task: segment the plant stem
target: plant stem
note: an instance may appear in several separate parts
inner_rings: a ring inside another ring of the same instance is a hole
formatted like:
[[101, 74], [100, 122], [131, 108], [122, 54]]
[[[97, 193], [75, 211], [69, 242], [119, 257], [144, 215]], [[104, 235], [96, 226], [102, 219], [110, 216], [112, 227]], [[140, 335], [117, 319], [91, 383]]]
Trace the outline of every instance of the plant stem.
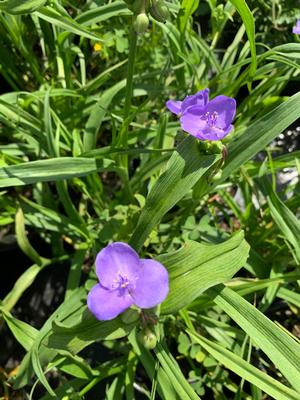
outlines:
[[[119, 138], [119, 142], [121, 146], [127, 148], [128, 146], [128, 127], [129, 123], [128, 119], [130, 112], [132, 96], [133, 86], [133, 80], [135, 57], [136, 53], [137, 41], [137, 36], [136, 32], [132, 28], [129, 36], [129, 51], [128, 60], [127, 77], [125, 98], [124, 113], [124, 120], [122, 125], [120, 129]], [[122, 165], [127, 168], [127, 155], [123, 155], [122, 160], [123, 160]]]
[[[130, 117], [129, 119], [131, 105], [133, 88], [133, 80], [135, 59], [137, 43], [137, 35], [133, 28], [131, 28], [129, 39], [129, 51], [128, 60], [127, 77], [125, 98], [124, 113], [124, 120], [122, 125], [120, 129], [119, 137], [119, 141], [120, 147], [128, 148], [128, 129], [130, 121]], [[123, 168], [127, 178], [122, 182], [124, 182], [125, 190], [129, 199], [132, 197], [131, 190], [129, 186], [128, 171], [128, 156], [129, 155], [125, 154], [120, 157], [120, 163]]]
[[[121, 147], [128, 147], [128, 136], [129, 116], [130, 112], [132, 95], [133, 83], [133, 79], [135, 56], [136, 53], [137, 35], [132, 27], [129, 36], [129, 45], [128, 64], [127, 69], [126, 88], [124, 109], [123, 119], [124, 117], [123, 123], [120, 129], [119, 136], [119, 143]], [[121, 158], [127, 160], [127, 155], [125, 155]], [[122, 163], [124, 167], [127, 164]]]
[[129, 48], [128, 65], [127, 74], [126, 93], [125, 97], [124, 114], [124, 121], [129, 115], [131, 104], [133, 85], [133, 81], [134, 67], [136, 51], [137, 43], [137, 35], [133, 28], [132, 27], [129, 37]]

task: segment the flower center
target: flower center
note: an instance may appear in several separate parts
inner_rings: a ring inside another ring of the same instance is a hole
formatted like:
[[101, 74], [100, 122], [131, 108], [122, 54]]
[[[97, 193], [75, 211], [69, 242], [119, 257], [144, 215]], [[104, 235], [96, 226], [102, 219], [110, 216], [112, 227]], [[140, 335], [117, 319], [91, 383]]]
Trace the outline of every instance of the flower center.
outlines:
[[218, 118], [218, 114], [215, 110], [214, 112], [207, 112], [204, 114], [202, 119], [204, 119], [208, 125], [210, 127], [214, 127]]
[[126, 288], [129, 284], [130, 283], [127, 277], [125, 275], [124, 277], [120, 275], [119, 281], [118, 284], [119, 282], [119, 287], [122, 288]]
[[123, 290], [127, 288], [130, 289], [129, 285], [130, 286], [132, 286], [130, 281], [126, 275], [122, 275], [120, 271], [116, 274], [116, 276], [114, 280], [113, 279], [112, 289], [114, 290], [116, 289]]

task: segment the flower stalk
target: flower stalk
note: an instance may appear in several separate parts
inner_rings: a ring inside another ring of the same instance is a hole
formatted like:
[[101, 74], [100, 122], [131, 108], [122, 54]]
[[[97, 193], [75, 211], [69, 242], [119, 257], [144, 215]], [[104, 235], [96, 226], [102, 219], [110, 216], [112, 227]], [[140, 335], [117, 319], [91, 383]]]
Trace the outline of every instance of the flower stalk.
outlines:
[[[124, 112], [124, 120], [119, 132], [119, 141], [120, 147], [128, 148], [128, 131], [130, 120], [129, 116], [132, 102], [133, 82], [134, 68], [136, 52], [137, 42], [137, 35], [133, 28], [131, 28], [129, 39], [129, 52], [128, 59], [127, 76], [125, 97]], [[120, 164], [124, 169], [124, 173], [128, 176], [128, 156], [129, 155], [125, 154], [120, 157]], [[125, 186], [125, 191], [130, 198], [130, 189], [127, 184], [128, 179], [124, 179], [123, 182]]]

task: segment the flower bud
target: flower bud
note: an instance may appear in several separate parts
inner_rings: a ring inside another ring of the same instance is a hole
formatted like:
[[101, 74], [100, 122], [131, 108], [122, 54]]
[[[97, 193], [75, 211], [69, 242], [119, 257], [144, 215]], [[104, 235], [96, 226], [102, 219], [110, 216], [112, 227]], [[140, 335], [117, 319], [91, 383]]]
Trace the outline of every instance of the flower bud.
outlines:
[[154, 349], [156, 346], [157, 342], [157, 338], [156, 336], [150, 329], [146, 328], [139, 332], [138, 336], [139, 340], [144, 347], [149, 350]]
[[211, 181], [213, 182], [217, 181], [222, 178], [222, 171], [221, 169], [219, 170], [212, 176]]
[[167, 7], [163, 5], [163, 3], [159, 1], [153, 0], [152, 0], [150, 9], [149, 10], [151, 15], [156, 21], [160, 22], [165, 23], [167, 18], [168, 18], [169, 14]]
[[137, 34], [143, 34], [147, 29], [149, 24], [149, 20], [148, 16], [144, 13], [139, 13], [134, 19], [133, 26]]
[[208, 147], [210, 155], [211, 154], [222, 154], [222, 152], [224, 145], [219, 141], [212, 141], [214, 142], [209, 142]]

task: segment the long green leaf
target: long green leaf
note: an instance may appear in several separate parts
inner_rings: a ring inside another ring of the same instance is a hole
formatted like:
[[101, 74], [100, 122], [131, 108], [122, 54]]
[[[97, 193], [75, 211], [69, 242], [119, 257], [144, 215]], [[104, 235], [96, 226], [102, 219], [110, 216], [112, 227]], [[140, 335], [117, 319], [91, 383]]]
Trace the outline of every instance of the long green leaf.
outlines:
[[20, 203], [24, 212], [26, 224], [42, 230], [47, 230], [51, 232], [55, 232], [61, 235], [66, 235], [66, 236], [76, 240], [80, 239], [89, 240], [89, 236], [86, 232], [86, 230], [83, 230], [81, 226], [75, 224], [67, 217], [55, 211], [31, 201], [24, 197]]
[[76, 22], [82, 25], [90, 25], [98, 23], [102, 21], [107, 21], [109, 18], [122, 15], [128, 15], [132, 14], [124, 2], [120, 0], [116, 0], [108, 4], [104, 4], [103, 6], [92, 8], [86, 11], [81, 14], [76, 18]]
[[217, 305], [227, 313], [252, 339], [255, 344], [269, 357], [274, 364], [291, 384], [300, 394], [300, 346], [291, 336], [287, 334], [279, 327], [258, 310], [239, 295], [229, 288], [223, 285], [219, 285], [215, 287], [208, 289], [207, 293]]
[[133, 328], [134, 324], [126, 325], [117, 319], [103, 322], [96, 320], [87, 310], [83, 310], [83, 317], [81, 322], [70, 327], [62, 325], [57, 322], [53, 323], [53, 330], [45, 342], [46, 346], [50, 348], [60, 349], [69, 351], [74, 355], [93, 342], [100, 339], [113, 340], [126, 336]]
[[250, 70], [250, 76], [254, 75], [257, 65], [256, 53], [255, 38], [255, 25], [254, 18], [245, 0], [230, 0], [230, 1], [235, 7], [239, 13], [245, 26], [246, 32], [248, 37], [252, 58]]
[[[128, 339], [132, 346], [135, 352], [138, 356], [150, 379], [153, 380], [155, 376], [155, 372], [156, 366], [155, 360], [150, 351], [143, 347], [138, 339], [136, 328], [129, 334]], [[168, 376], [163, 368], [159, 368], [157, 374], [157, 390], [163, 400], [167, 400], [171, 399], [178, 400], [182, 400], [174, 387]]]
[[235, 373], [244, 379], [258, 387], [273, 398], [280, 400], [299, 400], [299, 393], [282, 384], [250, 364], [250, 363], [218, 344], [213, 342], [202, 336], [192, 331], [188, 330], [188, 333], [194, 341], [199, 344], [218, 361]]
[[92, 150], [96, 147], [97, 137], [98, 132], [104, 117], [111, 102], [113, 98], [120, 90], [124, 88], [126, 84], [126, 80], [122, 80], [116, 84], [108, 89], [102, 94], [97, 102], [93, 107], [85, 127], [84, 135], [83, 140], [83, 147], [85, 152]]
[[34, 281], [36, 277], [47, 265], [45, 262], [44, 264], [40, 265], [35, 264], [28, 268], [26, 270], [16, 281], [11, 291], [7, 294], [2, 303], [3, 307], [7, 310], [11, 310], [15, 305], [18, 301], [24, 292]]
[[195, 392], [186, 380], [179, 367], [176, 361], [172, 356], [168, 350], [162, 344], [158, 343], [157, 347], [155, 348], [155, 352], [157, 357], [165, 372], [169, 379], [172, 383], [181, 400], [199, 400], [200, 398]]
[[0, 2], [0, 10], [10, 14], [25, 14], [30, 13], [36, 10], [45, 4], [47, 0], [5, 0]]
[[51, 396], [56, 398], [56, 396], [53, 390], [45, 376], [44, 372], [41, 365], [39, 357], [38, 347], [37, 345], [33, 345], [33, 347], [31, 351], [31, 360], [33, 369], [38, 378], [43, 385]]
[[284, 288], [285, 287], [280, 287], [276, 294], [276, 296], [280, 298], [285, 300], [293, 305], [294, 305], [300, 309], [300, 294], [288, 289]]
[[31, 348], [38, 333], [38, 330], [26, 323], [12, 316], [5, 308], [1, 308], [0, 310], [9, 328], [17, 340], [27, 351]]
[[203, 177], [208, 170], [220, 160], [220, 155], [202, 155], [199, 150], [197, 140], [191, 136], [187, 136], [181, 143], [171, 157], [167, 165], [166, 171], [161, 175], [148, 195], [144, 209], [143, 209], [136, 228], [129, 243], [138, 250], [140, 249], [149, 234], [155, 226], [168, 211], [191, 190], [194, 185]]
[[228, 281], [245, 263], [247, 259], [249, 251], [249, 246], [245, 240], [243, 232], [240, 232], [225, 242], [216, 245], [196, 242], [191, 241], [187, 242], [183, 248], [173, 253], [160, 256], [156, 258], [169, 270], [170, 286], [170, 291], [166, 299], [162, 304], [161, 309], [162, 313], [171, 313], [175, 312], [191, 303], [198, 296], [211, 286]]
[[82, 26], [70, 17], [63, 15], [49, 6], [45, 6], [40, 8], [35, 13], [38, 17], [47, 21], [50, 23], [55, 25], [67, 31], [92, 40], [103, 41], [100, 37], [94, 34]]
[[107, 169], [113, 166], [113, 161], [104, 159], [103, 160], [97, 159], [76, 157], [57, 157], [57, 158], [35, 161], [0, 168], [0, 187], [5, 187], [23, 185], [46, 181], [54, 181], [89, 175], [94, 172]]
[[[43, 342], [45, 338], [52, 330], [52, 324], [54, 320], [61, 321], [76, 319], [80, 318], [82, 307], [82, 302], [86, 295], [86, 292], [83, 287], [80, 287], [69, 297], [67, 301], [64, 301], [48, 319], [38, 333], [30, 350], [23, 359], [14, 383], [14, 388], [20, 388], [28, 384], [34, 372], [36, 372], [41, 380], [45, 382], [43, 376], [42, 365], [47, 364], [56, 356], [57, 352], [54, 350], [45, 347]], [[52, 393], [52, 389], [46, 385], [49, 392]]]
[[199, 0], [183, 0], [181, 3], [181, 7], [178, 14], [178, 23], [181, 34], [185, 31], [188, 21], [189, 18], [198, 7], [199, 5]]
[[280, 230], [287, 240], [291, 245], [293, 247], [298, 264], [300, 264], [300, 223], [297, 217], [293, 213], [283, 202], [274, 191], [266, 176], [264, 176], [259, 179], [260, 186], [267, 200], [272, 218]]
[[23, 209], [19, 208], [16, 214], [15, 219], [15, 228], [16, 238], [19, 246], [26, 255], [34, 262], [38, 265], [40, 266], [43, 264], [43, 260], [37, 252], [31, 245], [28, 239], [25, 229], [24, 215], [22, 210]]
[[228, 146], [228, 155], [223, 172], [221, 181], [225, 180], [229, 175], [267, 146], [273, 139], [300, 117], [300, 92], [299, 92], [293, 96], [270, 112], [257, 120], [246, 129], [240, 137], [232, 141]]

